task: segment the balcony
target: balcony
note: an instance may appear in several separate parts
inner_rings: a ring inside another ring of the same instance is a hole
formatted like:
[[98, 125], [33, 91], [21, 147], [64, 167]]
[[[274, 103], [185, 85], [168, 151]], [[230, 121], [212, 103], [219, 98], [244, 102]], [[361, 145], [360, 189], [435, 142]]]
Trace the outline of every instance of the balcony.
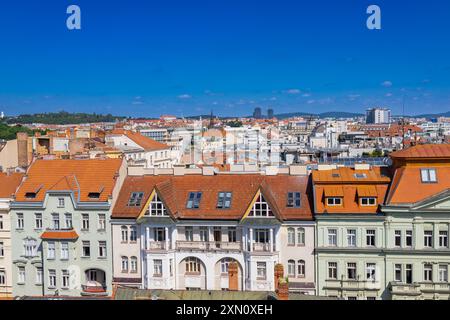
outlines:
[[161, 251], [168, 250], [170, 247], [170, 242], [167, 243], [164, 241], [159, 242], [151, 241], [147, 243], [147, 251]]
[[356, 291], [363, 290], [372, 290], [376, 291], [381, 289], [381, 285], [379, 281], [373, 280], [352, 280], [344, 279], [340, 280], [334, 279], [325, 280], [325, 288], [327, 289]]
[[450, 293], [450, 283], [436, 282], [421, 282], [420, 284], [419, 282], [421, 292], [428, 293], [444, 293], [446, 294]]
[[242, 251], [242, 242], [215, 242], [193, 241], [177, 241], [176, 246], [178, 250], [183, 250], [196, 251], [194, 250], [203, 251]]
[[410, 284], [401, 283], [397, 282], [390, 282], [390, 287], [391, 295], [394, 296], [417, 296], [421, 295], [420, 286], [418, 283]]
[[254, 243], [253, 244], [253, 251], [260, 252], [270, 252], [271, 246], [269, 242], [265, 243], [260, 243], [256, 242]]
[[97, 284], [93, 285], [88, 284], [86, 285], [82, 285], [82, 294], [85, 295], [106, 295], [107, 293], [107, 289], [106, 285]]

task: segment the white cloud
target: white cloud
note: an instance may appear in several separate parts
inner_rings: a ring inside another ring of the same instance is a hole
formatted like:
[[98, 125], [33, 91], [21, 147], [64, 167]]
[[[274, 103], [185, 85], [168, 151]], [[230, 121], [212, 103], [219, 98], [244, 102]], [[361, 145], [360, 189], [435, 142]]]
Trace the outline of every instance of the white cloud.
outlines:
[[301, 96], [304, 97], [309, 97], [312, 95], [309, 93], [305, 93]]
[[390, 97], [394, 95], [391, 93], [386, 93], [385, 97], [386, 95], [386, 97]]
[[179, 95], [178, 98], [181, 99], [188, 99], [192, 98], [192, 96], [188, 94], [181, 94], [183, 95]]
[[387, 80], [385, 81], [380, 84], [384, 87], [389, 88], [387, 87], [392, 87], [393, 83], [390, 81]]
[[294, 95], [302, 93], [301, 92], [301, 90], [299, 89], [290, 89], [288, 90], [283, 91], [285, 92], [285, 93]]
[[307, 102], [308, 104], [312, 104], [315, 103], [315, 100], [308, 100]]
[[350, 101], [354, 101], [362, 95], [356, 94], [350, 94], [347, 96]]

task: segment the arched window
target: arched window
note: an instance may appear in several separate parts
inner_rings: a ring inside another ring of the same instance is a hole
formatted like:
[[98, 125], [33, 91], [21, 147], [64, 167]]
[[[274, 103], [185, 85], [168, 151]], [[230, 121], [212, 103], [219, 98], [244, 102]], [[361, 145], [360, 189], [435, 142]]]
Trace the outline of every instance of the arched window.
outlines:
[[186, 273], [200, 273], [200, 265], [201, 263], [199, 259], [194, 257], [187, 257], [185, 261], [186, 269]]
[[303, 260], [299, 260], [298, 263], [297, 268], [298, 274], [297, 272], [298, 277], [305, 277], [305, 261]]
[[288, 263], [288, 276], [291, 277], [295, 277], [295, 261], [293, 260], [289, 260]]
[[130, 271], [134, 273], [137, 272], [137, 257], [133, 256], [130, 259]]
[[122, 272], [128, 272], [128, 257], [124, 256], [121, 257], [121, 262]]
[[298, 237], [297, 241], [298, 245], [305, 245], [305, 229], [303, 228], [298, 228], [297, 231], [297, 237]]
[[128, 242], [128, 227], [126, 226], [122, 226], [121, 228], [121, 232], [122, 242]]
[[288, 245], [292, 245], [291, 246], [295, 245], [295, 229], [293, 228], [288, 228]]
[[223, 258], [221, 261], [221, 273], [228, 273], [228, 269], [229, 263], [235, 261], [231, 258]]

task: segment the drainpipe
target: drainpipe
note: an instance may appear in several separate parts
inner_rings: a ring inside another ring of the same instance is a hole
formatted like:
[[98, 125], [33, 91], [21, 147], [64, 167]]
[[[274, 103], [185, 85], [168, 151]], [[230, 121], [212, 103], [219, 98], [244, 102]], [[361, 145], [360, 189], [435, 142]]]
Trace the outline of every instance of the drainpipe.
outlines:
[[[44, 258], [44, 241], [41, 241], [42, 251], [41, 255], [42, 269], [42, 296], [45, 296], [45, 277]], [[56, 249], [55, 250], [56, 252]]]

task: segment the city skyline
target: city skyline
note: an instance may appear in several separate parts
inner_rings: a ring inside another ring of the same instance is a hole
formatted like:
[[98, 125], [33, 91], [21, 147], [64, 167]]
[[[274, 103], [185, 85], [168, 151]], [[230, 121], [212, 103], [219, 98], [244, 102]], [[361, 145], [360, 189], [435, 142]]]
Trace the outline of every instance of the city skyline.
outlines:
[[[393, 3], [378, 1], [382, 14], [382, 30], [367, 30], [366, 25], [368, 1], [342, 1], [338, 3], [323, 0], [312, 3], [288, 1], [247, 2], [230, 1], [185, 3], [173, 0], [148, 3], [133, 0], [125, 7], [106, 1], [91, 2], [78, 0], [82, 15], [82, 30], [69, 31], [65, 26], [67, 2], [57, 3], [46, 1], [35, 3], [28, 1], [4, 4], [0, 16], [0, 38], [4, 47], [0, 52], [0, 109], [7, 115], [56, 111], [109, 113], [137, 117], [154, 117], [164, 114], [187, 116], [213, 113], [222, 116], [249, 116], [256, 107], [261, 107], [264, 115], [269, 107], [275, 110], [275, 114], [297, 112], [317, 113], [331, 111], [364, 113], [367, 108], [378, 106], [389, 107], [394, 115], [402, 114], [404, 101], [406, 115], [446, 112], [450, 110], [450, 63], [446, 59], [450, 54], [450, 35], [446, 31], [450, 5], [441, 1], [397, 1]], [[29, 10], [21, 10], [24, 3]]]

